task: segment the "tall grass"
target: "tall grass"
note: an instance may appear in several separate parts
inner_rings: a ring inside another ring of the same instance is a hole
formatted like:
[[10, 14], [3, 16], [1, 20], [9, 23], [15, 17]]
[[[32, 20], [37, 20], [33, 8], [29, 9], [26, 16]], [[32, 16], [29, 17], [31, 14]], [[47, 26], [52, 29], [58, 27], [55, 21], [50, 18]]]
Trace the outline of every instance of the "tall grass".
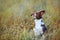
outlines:
[[[60, 9], [59, 2], [60, 4], [59, 0], [45, 0], [47, 1], [43, 0], [0, 0], [0, 40], [33, 40], [34, 36], [33, 31], [32, 30], [34, 26], [34, 22], [30, 15], [32, 15], [30, 14], [34, 12], [34, 11], [42, 9], [42, 8], [45, 9], [46, 13], [45, 15], [44, 13], [43, 20], [44, 21], [46, 26], [47, 26], [48, 30], [48, 35], [47, 33], [48, 37], [47, 35], [46, 40], [60, 40], [60, 17], [59, 19], [60, 15], [59, 7]], [[32, 31], [32, 32], [31, 33], [31, 31]]]

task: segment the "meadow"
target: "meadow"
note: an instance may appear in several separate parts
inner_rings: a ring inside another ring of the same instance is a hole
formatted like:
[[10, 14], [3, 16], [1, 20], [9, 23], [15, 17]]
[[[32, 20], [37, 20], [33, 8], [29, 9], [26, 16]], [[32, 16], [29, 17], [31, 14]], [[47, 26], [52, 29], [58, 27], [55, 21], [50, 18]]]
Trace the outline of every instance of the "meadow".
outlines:
[[34, 26], [34, 22], [32, 17], [31, 16], [32, 13], [36, 11], [38, 11], [42, 9], [45, 9], [46, 12], [43, 16], [43, 21], [44, 21], [46, 26], [48, 29], [48, 35], [47, 33], [48, 37], [47, 35], [46, 40], [60, 40], [60, 11], [59, 0], [45, 0], [47, 1], [43, 0], [0, 0], [0, 40], [32, 40], [34, 37], [33, 32], [31, 32]]

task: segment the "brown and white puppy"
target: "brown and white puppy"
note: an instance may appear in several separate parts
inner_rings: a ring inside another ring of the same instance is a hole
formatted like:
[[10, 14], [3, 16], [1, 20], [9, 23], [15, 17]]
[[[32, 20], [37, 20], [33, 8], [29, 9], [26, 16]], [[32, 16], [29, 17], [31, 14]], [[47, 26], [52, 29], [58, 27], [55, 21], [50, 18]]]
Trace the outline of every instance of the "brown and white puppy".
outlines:
[[34, 19], [35, 27], [33, 28], [34, 34], [35, 37], [39, 35], [43, 35], [43, 34], [47, 29], [45, 26], [44, 22], [42, 20], [42, 16], [45, 12], [45, 10], [40, 10], [42, 11], [38, 11], [31, 14], [31, 15]]

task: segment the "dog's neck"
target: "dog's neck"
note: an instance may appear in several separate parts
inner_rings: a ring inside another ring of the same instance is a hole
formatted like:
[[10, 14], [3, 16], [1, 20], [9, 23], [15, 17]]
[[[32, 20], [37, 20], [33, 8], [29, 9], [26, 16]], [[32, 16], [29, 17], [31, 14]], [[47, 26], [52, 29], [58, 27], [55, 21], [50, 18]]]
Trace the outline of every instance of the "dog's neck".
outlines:
[[35, 24], [39, 24], [37, 26], [41, 24], [42, 18], [40, 19], [36, 19], [34, 20]]
[[39, 19], [35, 18], [34, 20], [41, 20], [42, 18], [41, 16]]

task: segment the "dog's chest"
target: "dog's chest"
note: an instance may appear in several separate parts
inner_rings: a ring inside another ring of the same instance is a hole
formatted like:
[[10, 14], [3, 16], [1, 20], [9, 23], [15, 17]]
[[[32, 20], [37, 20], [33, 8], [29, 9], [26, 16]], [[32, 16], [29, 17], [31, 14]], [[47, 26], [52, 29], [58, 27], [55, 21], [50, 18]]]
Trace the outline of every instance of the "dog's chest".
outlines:
[[42, 19], [37, 20], [39, 19], [35, 19], [34, 22], [35, 22], [35, 26], [36, 28], [40, 28], [41, 27], [41, 23]]

